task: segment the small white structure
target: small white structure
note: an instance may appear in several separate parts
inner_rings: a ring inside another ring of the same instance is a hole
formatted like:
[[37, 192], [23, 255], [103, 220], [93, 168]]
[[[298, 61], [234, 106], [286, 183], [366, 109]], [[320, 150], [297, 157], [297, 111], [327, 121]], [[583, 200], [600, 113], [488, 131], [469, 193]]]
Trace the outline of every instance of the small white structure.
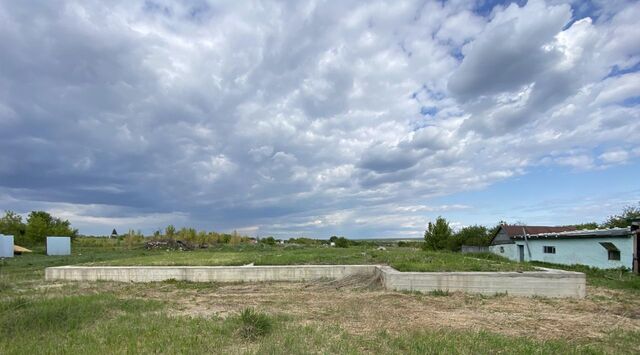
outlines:
[[0, 258], [6, 258], [13, 257], [14, 255], [14, 236], [0, 234]]
[[[572, 265], [579, 264], [603, 269], [622, 268], [630, 269], [634, 267], [634, 257], [638, 250], [637, 237], [637, 231], [630, 228], [619, 228], [588, 230], [577, 230], [564, 227], [547, 227], [503, 226], [492, 242], [490, 248], [491, 252], [516, 261], [539, 261], [557, 264]], [[550, 230], [538, 231], [544, 228], [557, 230]], [[538, 233], [530, 233], [534, 231]]]
[[57, 255], [61, 256], [66, 255], [71, 255], [71, 246], [70, 237], [56, 236], [48, 236], [46, 239], [46, 249], [47, 255]]

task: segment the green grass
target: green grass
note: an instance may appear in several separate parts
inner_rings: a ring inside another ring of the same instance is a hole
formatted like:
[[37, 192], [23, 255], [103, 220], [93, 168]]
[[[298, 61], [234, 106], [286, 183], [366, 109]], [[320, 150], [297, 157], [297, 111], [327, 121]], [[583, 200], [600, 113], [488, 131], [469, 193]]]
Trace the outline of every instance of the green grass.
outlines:
[[244, 339], [254, 340], [260, 337], [262, 337], [270, 333], [273, 327], [273, 321], [269, 315], [257, 311], [252, 308], [245, 308], [240, 313], [238, 320], [240, 324], [239, 333]]
[[174, 265], [178, 266], [189, 265], [242, 265], [252, 263], [256, 265], [327, 264], [388, 264], [401, 271], [524, 271], [533, 270], [532, 265], [516, 263], [492, 254], [464, 255], [459, 253], [426, 251], [412, 248], [389, 247], [386, 251], [380, 251], [372, 247], [331, 248], [310, 246], [306, 247], [258, 246], [243, 245], [239, 246], [186, 252], [176, 251], [155, 251], [142, 253], [134, 250], [126, 251], [130, 257], [113, 258], [87, 263], [91, 265], [118, 265], [122, 266], [151, 265]]
[[[350, 334], [347, 329], [334, 325], [318, 326], [300, 326], [288, 318], [276, 317], [253, 311], [245, 311], [236, 317], [214, 318], [170, 316], [156, 302], [118, 299], [109, 295], [93, 295], [31, 300], [16, 299], [0, 303], [2, 314], [0, 318], [0, 348], [3, 354], [50, 353], [241, 353], [273, 354], [286, 352], [292, 354], [321, 353], [340, 354], [374, 353], [443, 354], [466, 354], [503, 352], [521, 354], [563, 354], [638, 353], [638, 333], [621, 331], [610, 335], [600, 342], [555, 340], [547, 341], [499, 335], [484, 331], [420, 330], [393, 335], [383, 331], [372, 334]], [[249, 323], [252, 336], [246, 336], [243, 330]]]
[[430, 291], [428, 294], [432, 296], [439, 297], [445, 297], [450, 295], [449, 291], [437, 289], [437, 290]]
[[570, 266], [539, 262], [532, 262], [532, 265], [553, 268], [557, 268], [565, 270], [581, 272], [586, 274], [587, 278], [587, 282], [589, 285], [602, 287], [640, 292], [640, 276], [624, 269], [599, 269], [581, 265], [572, 265]]

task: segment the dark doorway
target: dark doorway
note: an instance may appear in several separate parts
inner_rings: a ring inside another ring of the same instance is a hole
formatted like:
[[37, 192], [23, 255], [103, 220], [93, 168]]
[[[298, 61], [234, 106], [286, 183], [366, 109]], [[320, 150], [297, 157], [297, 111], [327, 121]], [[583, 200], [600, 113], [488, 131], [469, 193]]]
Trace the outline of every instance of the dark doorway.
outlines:
[[518, 245], [518, 249], [519, 259], [520, 262], [524, 262], [524, 245]]

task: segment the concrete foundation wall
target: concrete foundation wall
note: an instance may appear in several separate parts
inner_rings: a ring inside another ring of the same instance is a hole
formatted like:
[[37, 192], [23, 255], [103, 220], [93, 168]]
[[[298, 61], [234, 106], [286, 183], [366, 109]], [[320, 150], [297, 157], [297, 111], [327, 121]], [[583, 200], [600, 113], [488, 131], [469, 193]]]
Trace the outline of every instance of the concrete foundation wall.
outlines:
[[585, 274], [548, 269], [532, 272], [400, 272], [388, 266], [366, 265], [292, 265], [288, 266], [177, 266], [111, 266], [99, 267], [67, 266], [45, 268], [45, 280], [95, 281], [99, 280], [129, 282], [149, 282], [173, 279], [197, 282], [279, 281], [305, 281], [324, 278], [338, 279], [353, 275], [375, 275], [379, 277], [383, 286], [388, 289], [427, 292], [436, 290], [469, 292], [491, 295], [502, 293], [519, 296], [571, 297], [584, 298], [586, 291], [586, 283]]
[[374, 265], [296, 265], [294, 266], [161, 266], [116, 266], [94, 267], [72, 266], [54, 267], [46, 268], [45, 273], [46, 280], [61, 280], [94, 281], [100, 280], [130, 282], [148, 282], [161, 281], [173, 279], [177, 280], [199, 282], [227, 282], [250, 281], [305, 281], [325, 278], [332, 279], [338, 279], [353, 275], [360, 274], [373, 275], [378, 267]]
[[584, 298], [586, 294], [586, 279], [583, 273], [547, 269], [533, 272], [458, 272], [400, 272], [391, 268], [385, 267], [383, 275], [383, 283], [386, 289], [428, 292], [437, 290], [450, 291], [460, 291], [490, 295], [505, 293], [518, 296], [535, 296]]

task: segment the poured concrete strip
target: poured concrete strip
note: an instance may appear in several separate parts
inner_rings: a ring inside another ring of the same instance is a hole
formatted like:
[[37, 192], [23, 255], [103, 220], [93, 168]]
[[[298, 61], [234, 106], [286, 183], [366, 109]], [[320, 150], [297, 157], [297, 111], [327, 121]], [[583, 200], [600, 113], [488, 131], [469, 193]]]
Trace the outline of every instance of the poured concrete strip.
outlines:
[[510, 295], [527, 296], [561, 297], [584, 298], [586, 293], [586, 278], [583, 273], [571, 272], [551, 269], [529, 272], [400, 272], [388, 266], [370, 265], [287, 265], [285, 266], [73, 266], [51, 267], [45, 269], [45, 280], [59, 280], [90, 281], [150, 282], [163, 281], [171, 279], [196, 282], [280, 281], [307, 281], [325, 278], [330, 279], [338, 279], [355, 275], [375, 275], [379, 277], [383, 286], [391, 290], [428, 292], [437, 290], [450, 291], [459, 291], [489, 295], [505, 293]]
[[436, 290], [461, 291], [489, 295], [505, 293], [509, 295], [582, 298], [586, 296], [586, 278], [583, 273], [546, 269], [541, 271], [525, 272], [401, 272], [389, 267], [383, 267], [382, 282], [386, 289], [428, 292]]
[[67, 266], [46, 268], [45, 273], [46, 280], [61, 280], [94, 281], [100, 280], [130, 282], [149, 282], [171, 280], [171, 279], [196, 282], [227, 282], [250, 281], [305, 281], [325, 278], [332, 279], [338, 279], [353, 275], [360, 274], [373, 275], [376, 271], [377, 265], [297, 265], [295, 266], [94, 266]]

